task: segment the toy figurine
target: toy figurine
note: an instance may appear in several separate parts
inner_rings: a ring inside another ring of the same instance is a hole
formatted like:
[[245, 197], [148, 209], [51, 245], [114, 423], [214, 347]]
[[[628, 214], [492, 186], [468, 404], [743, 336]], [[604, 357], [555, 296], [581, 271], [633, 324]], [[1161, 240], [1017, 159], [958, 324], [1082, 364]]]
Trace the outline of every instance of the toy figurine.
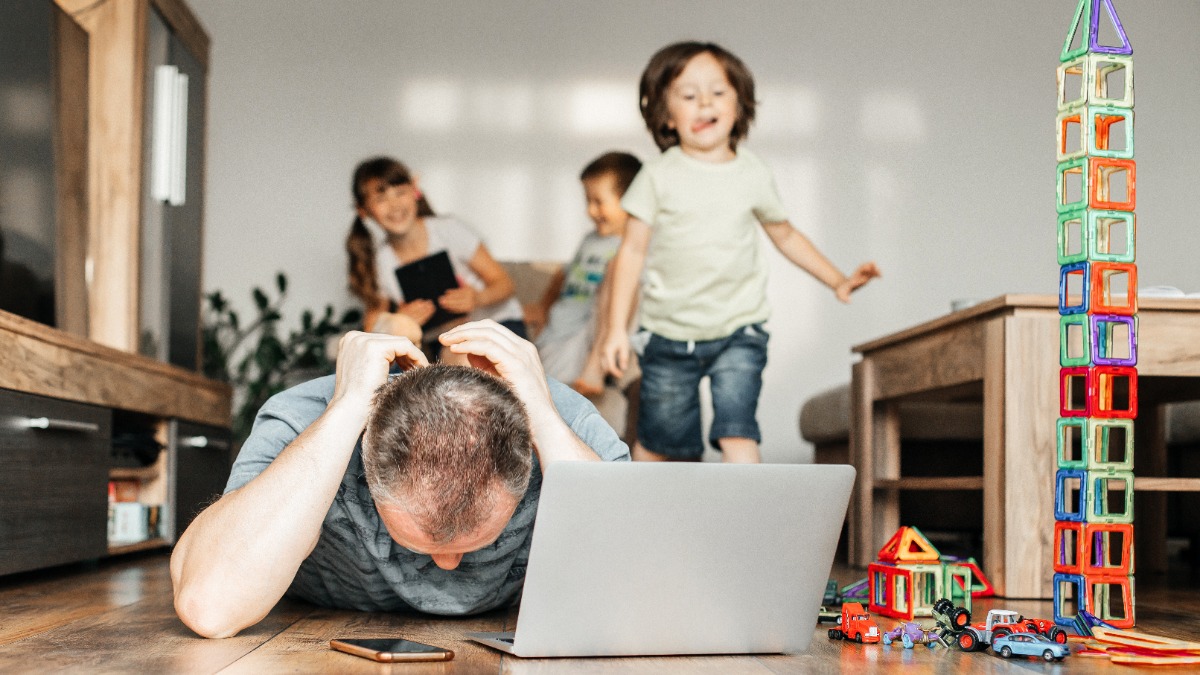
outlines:
[[882, 639], [883, 644], [889, 645], [898, 639], [902, 641], [904, 648], [912, 649], [915, 644], [923, 644], [933, 648], [938, 641], [937, 631], [924, 629], [920, 624], [913, 622], [904, 622], [896, 625], [894, 629], [883, 634]]

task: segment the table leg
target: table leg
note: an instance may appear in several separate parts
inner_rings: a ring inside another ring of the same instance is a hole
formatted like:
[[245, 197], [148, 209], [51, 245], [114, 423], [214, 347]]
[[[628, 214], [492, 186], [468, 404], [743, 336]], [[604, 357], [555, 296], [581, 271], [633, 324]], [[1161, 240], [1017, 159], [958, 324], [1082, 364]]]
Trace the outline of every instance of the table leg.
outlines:
[[1000, 596], [1022, 598], [1049, 598], [1052, 594], [1053, 485], [1056, 465], [1055, 450], [1055, 425], [1058, 409], [1057, 317], [1041, 314], [1026, 316], [1017, 314], [992, 321], [986, 326], [984, 400], [984, 557], [985, 569]]

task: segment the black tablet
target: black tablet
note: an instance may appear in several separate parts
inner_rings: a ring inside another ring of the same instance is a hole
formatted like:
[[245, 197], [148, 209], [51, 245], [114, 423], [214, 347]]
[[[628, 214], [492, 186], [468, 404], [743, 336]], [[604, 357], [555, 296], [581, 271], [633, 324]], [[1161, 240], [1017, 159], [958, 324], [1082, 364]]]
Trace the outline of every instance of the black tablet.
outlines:
[[[438, 298], [447, 291], [460, 286], [447, 252], [443, 250], [397, 268], [395, 273], [406, 302], [421, 299], [430, 299], [436, 304]], [[424, 326], [434, 327], [464, 315], [450, 312], [438, 306], [435, 313]]]

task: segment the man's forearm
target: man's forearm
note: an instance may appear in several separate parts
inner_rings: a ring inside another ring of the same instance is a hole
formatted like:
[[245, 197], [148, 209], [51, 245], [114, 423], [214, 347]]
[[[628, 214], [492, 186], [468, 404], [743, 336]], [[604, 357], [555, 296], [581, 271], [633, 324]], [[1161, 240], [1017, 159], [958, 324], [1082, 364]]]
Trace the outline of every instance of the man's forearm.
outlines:
[[228, 637], [261, 620], [286, 592], [299, 566], [316, 544], [322, 523], [345, 472], [349, 458], [362, 429], [365, 412], [352, 406], [330, 406], [321, 417], [295, 439], [262, 473], [241, 488], [225, 496], [200, 514], [180, 539], [170, 561], [176, 609], [184, 623], [204, 637]]
[[548, 411], [536, 410], [529, 410], [534, 443], [543, 472], [547, 465], [556, 461], [600, 461], [601, 459], [570, 427], [562, 418], [552, 404]]

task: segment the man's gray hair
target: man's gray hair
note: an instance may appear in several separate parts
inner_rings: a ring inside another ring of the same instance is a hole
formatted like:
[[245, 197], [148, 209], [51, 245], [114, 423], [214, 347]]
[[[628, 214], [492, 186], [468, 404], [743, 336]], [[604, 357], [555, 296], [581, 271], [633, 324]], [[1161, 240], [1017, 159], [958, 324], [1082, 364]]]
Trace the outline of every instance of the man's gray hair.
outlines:
[[426, 534], [440, 543], [477, 529], [486, 520], [496, 503], [496, 488], [501, 488], [519, 500], [528, 486], [532, 465], [532, 439], [528, 417], [523, 405], [505, 381], [474, 368], [439, 364], [412, 370], [392, 378], [376, 392], [364, 433], [362, 454], [368, 486], [375, 501], [395, 504], [411, 514]]

